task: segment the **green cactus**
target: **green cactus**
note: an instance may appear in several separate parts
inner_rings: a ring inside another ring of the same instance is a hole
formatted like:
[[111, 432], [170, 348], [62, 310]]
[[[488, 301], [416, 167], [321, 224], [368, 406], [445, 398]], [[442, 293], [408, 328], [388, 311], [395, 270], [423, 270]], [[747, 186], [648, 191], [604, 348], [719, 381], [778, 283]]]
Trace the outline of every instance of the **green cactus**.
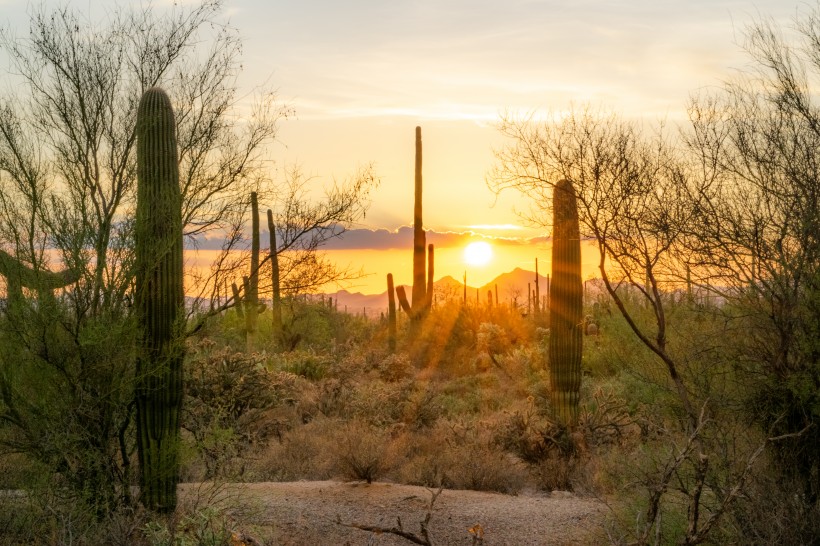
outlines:
[[181, 332], [184, 318], [183, 264], [181, 209], [178, 156], [174, 115], [169, 96], [160, 88], [151, 88], [144, 93], [139, 104], [136, 125], [138, 182], [135, 239], [136, 267], [135, 307], [140, 327], [140, 348], [137, 361], [137, 442], [140, 467], [141, 502], [149, 509], [160, 512], [174, 511], [177, 502], [176, 489], [179, 479], [179, 421], [182, 399], [182, 365], [184, 354]]
[[552, 245], [552, 281], [550, 303], [550, 328], [549, 353], [552, 408], [558, 420], [571, 428], [577, 423], [580, 385], [583, 332], [583, 291], [581, 277], [580, 231], [575, 193], [572, 183], [562, 179], [554, 188], [554, 227]]
[[396, 332], [397, 328], [396, 323], [396, 304], [394, 294], [394, 283], [392, 273], [387, 273], [388, 299], [388, 346], [391, 353], [396, 351]]

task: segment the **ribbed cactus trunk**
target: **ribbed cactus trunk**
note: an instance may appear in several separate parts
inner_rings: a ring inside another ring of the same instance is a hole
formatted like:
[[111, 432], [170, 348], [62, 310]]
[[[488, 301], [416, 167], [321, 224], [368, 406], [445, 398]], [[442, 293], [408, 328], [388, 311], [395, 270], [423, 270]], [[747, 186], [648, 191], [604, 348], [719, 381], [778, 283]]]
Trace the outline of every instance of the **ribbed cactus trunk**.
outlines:
[[397, 331], [396, 316], [396, 305], [393, 275], [388, 272], [387, 277], [388, 305], [388, 347], [391, 353], [396, 351], [396, 335]]
[[272, 210], [268, 208], [267, 213], [267, 219], [270, 238], [270, 249], [269, 253], [271, 264], [272, 298], [272, 327], [274, 339], [277, 340], [281, 337], [282, 327], [281, 300], [280, 281], [280, 273], [277, 249], [276, 232]]
[[412, 308], [415, 311], [425, 306], [427, 301], [426, 294], [425, 256], [426, 236], [423, 228], [422, 213], [422, 151], [421, 128], [417, 126], [415, 130], [415, 181], [414, 204], [414, 231], [413, 266]]
[[179, 479], [179, 420], [183, 395], [182, 366], [184, 351], [182, 332], [184, 313], [182, 229], [177, 145], [174, 116], [170, 101], [164, 90], [153, 88], [146, 91], [140, 101], [137, 117], [137, 172], [138, 182], [135, 239], [136, 275], [135, 307], [140, 327], [140, 344], [137, 362], [137, 442], [140, 471], [141, 501], [149, 510], [168, 513], [176, 508], [176, 490]]
[[553, 202], [554, 210], [554, 226], [552, 246], [552, 264], [550, 308], [550, 331], [549, 352], [552, 408], [557, 418], [566, 425], [572, 427], [577, 423], [581, 372], [583, 329], [583, 288], [581, 278], [581, 260], [579, 222], [574, 189], [570, 181], [562, 180], [555, 185]]
[[246, 305], [245, 310], [246, 334], [246, 340], [247, 350], [250, 351], [254, 349], [258, 322], [258, 311], [259, 307], [258, 298], [260, 251], [260, 229], [259, 220], [258, 197], [256, 192], [251, 192], [251, 222], [252, 228], [251, 255], [250, 270], [245, 298]]

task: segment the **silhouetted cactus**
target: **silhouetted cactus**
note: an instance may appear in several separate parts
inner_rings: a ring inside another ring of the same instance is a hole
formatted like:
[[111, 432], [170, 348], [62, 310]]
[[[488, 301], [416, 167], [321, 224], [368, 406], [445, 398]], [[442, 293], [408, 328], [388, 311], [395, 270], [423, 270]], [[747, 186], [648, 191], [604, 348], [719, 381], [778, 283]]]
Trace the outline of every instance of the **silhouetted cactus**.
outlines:
[[387, 275], [388, 307], [388, 344], [390, 352], [395, 352], [396, 348], [396, 332], [397, 328], [396, 323], [396, 304], [394, 294], [394, 283], [392, 274], [388, 273]]
[[271, 264], [272, 298], [272, 317], [273, 335], [276, 340], [281, 335], [282, 327], [281, 301], [280, 280], [280, 271], [277, 251], [276, 230], [273, 220], [273, 214], [271, 209], [267, 209], [267, 219], [270, 238], [270, 249], [269, 253]]
[[414, 310], [420, 307], [426, 303], [425, 249], [426, 243], [426, 237], [423, 227], [422, 215], [423, 211], [422, 204], [422, 150], [421, 127], [417, 126], [415, 130], [415, 180], [414, 203], [414, 235], [413, 258], [413, 275], [412, 306]]
[[135, 307], [140, 326], [140, 348], [137, 361], [137, 439], [140, 468], [141, 501], [148, 509], [170, 513], [177, 505], [176, 489], [179, 478], [179, 418], [182, 400], [182, 364], [184, 353], [181, 330], [184, 320], [183, 259], [181, 209], [176, 131], [173, 110], [167, 94], [158, 87], [144, 92], [139, 105], [136, 124], [138, 185], [135, 235], [136, 275]]
[[412, 319], [417, 320], [423, 318], [432, 305], [433, 293], [433, 271], [434, 249], [432, 243], [427, 249], [429, 266], [429, 270], [426, 274], [425, 259], [426, 236], [423, 228], [422, 215], [422, 152], [421, 127], [416, 126], [415, 135], [415, 181], [414, 204], [414, 229], [412, 302], [408, 302], [405, 290], [400, 286], [395, 290], [401, 307]]
[[38, 291], [41, 299], [51, 299], [53, 290], [64, 287], [77, 282], [82, 274], [80, 269], [67, 269], [56, 273], [45, 270], [36, 270], [24, 264], [7, 252], [0, 250], [0, 276], [6, 277], [6, 288], [7, 304], [9, 308], [13, 307], [16, 303], [22, 301], [23, 297], [22, 288]]
[[253, 349], [257, 329], [259, 304], [258, 297], [260, 253], [260, 234], [258, 202], [258, 197], [256, 192], [251, 192], [251, 214], [252, 236], [250, 271], [247, 282], [245, 286], [245, 303], [246, 343], [249, 351]]
[[538, 263], [538, 258], [535, 258], [535, 278], [534, 305], [535, 303], [534, 313], [537, 318], [540, 314], [541, 309], [540, 304], [541, 299], [540, 298], [539, 278]]
[[235, 309], [240, 320], [244, 320], [244, 312], [243, 307], [244, 305], [240, 291], [238, 287], [234, 281], [231, 286], [234, 302]]
[[572, 183], [562, 179], [554, 188], [554, 227], [552, 245], [552, 264], [550, 308], [550, 329], [549, 352], [552, 408], [557, 418], [563, 423], [571, 427], [577, 424], [580, 383], [583, 334], [583, 290], [581, 278], [580, 234], [576, 198]]

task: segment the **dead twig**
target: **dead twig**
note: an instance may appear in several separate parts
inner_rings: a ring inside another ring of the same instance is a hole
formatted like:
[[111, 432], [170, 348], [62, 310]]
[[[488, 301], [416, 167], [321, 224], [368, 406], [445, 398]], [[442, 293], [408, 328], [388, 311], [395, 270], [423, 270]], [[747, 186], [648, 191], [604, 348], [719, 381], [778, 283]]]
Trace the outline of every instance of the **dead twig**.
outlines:
[[393, 527], [383, 527], [375, 525], [369, 525], [354, 523], [346, 523], [342, 522], [340, 516], [337, 515], [336, 523], [343, 526], [379, 534], [384, 533], [392, 534], [403, 538], [415, 544], [426, 546], [433, 546], [432, 540], [430, 539], [428, 526], [431, 519], [434, 505], [444, 487], [439, 487], [438, 491], [428, 490], [431, 494], [431, 498], [426, 516], [420, 523], [420, 534], [418, 534], [404, 530], [400, 517], [396, 517], [397, 525]]

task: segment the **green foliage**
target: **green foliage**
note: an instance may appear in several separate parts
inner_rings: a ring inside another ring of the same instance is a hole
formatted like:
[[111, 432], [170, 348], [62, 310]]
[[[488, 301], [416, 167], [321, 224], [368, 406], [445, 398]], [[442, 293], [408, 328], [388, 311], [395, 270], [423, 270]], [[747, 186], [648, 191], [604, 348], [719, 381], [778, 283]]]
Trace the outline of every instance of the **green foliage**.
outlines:
[[130, 459], [133, 454], [131, 431], [133, 380], [133, 347], [135, 332], [133, 321], [114, 315], [96, 318], [85, 317], [81, 322], [60, 303], [55, 306], [40, 307], [25, 301], [14, 321], [0, 317], [0, 445], [4, 451], [20, 453], [45, 475], [27, 486], [33, 489], [52, 489], [55, 494], [87, 507], [91, 513], [100, 517], [129, 501], [131, 480]]

